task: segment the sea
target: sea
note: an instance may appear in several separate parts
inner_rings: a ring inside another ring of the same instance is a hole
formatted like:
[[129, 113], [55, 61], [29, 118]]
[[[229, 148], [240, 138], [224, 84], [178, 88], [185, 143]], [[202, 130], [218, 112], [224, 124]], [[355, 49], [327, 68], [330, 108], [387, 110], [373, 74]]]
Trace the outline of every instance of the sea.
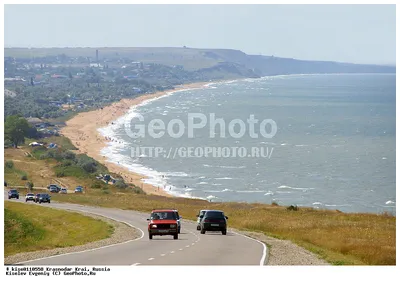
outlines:
[[[312, 207], [316, 209], [332, 209], [347, 212], [388, 213], [396, 215], [396, 142], [396, 74], [309, 74], [271, 76], [254, 79], [242, 79], [208, 84], [203, 88], [172, 91], [161, 97], [150, 100], [131, 108], [127, 114], [99, 131], [112, 139], [101, 152], [109, 161], [125, 167], [134, 172], [144, 175], [143, 182], [150, 183], [174, 196], [205, 199], [214, 202], [276, 203], [283, 206]], [[218, 118], [219, 123], [211, 125]]]

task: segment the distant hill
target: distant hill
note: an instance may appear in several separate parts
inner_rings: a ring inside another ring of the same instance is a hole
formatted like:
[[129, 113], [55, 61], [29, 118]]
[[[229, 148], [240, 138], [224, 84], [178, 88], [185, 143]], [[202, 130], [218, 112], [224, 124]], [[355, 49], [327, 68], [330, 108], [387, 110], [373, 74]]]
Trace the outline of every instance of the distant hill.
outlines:
[[223, 72], [227, 70], [240, 73], [241, 76], [260, 76], [286, 74], [325, 73], [396, 73], [396, 66], [354, 64], [324, 61], [310, 61], [276, 57], [272, 56], [250, 55], [238, 50], [226, 49], [199, 49], [183, 47], [135, 47], [131, 48], [21, 48], [5, 48], [5, 57], [30, 58], [35, 58], [47, 56], [58, 56], [63, 54], [70, 57], [88, 57], [94, 60], [97, 49], [101, 60], [116, 59], [123, 61], [139, 61], [145, 63], [154, 63], [172, 66], [178, 65], [183, 67], [187, 70], [193, 71], [204, 72], [205, 69], [214, 72]]

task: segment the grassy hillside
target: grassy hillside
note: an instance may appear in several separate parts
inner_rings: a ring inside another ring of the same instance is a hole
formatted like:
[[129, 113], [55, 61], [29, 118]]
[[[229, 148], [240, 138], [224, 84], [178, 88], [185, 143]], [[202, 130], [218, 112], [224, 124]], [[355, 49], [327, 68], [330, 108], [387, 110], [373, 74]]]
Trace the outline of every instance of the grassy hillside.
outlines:
[[41, 206], [10, 202], [6, 201], [4, 205], [4, 255], [7, 256], [22, 252], [27, 252], [80, 245], [110, 237], [113, 232], [113, 227], [105, 222], [81, 215], [77, 213], [61, 211]]

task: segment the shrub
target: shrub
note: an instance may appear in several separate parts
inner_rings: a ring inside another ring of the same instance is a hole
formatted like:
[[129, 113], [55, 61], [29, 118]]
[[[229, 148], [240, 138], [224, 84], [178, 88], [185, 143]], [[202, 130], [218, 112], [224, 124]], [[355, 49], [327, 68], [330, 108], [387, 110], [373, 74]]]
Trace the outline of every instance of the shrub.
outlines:
[[114, 185], [116, 188], [121, 189], [126, 189], [128, 186], [124, 181], [123, 179], [120, 179], [116, 181]]
[[287, 210], [292, 211], [298, 211], [298, 209], [297, 205], [293, 206], [295, 205], [290, 205], [292, 206], [287, 207]]
[[270, 204], [273, 206], [278, 206], [280, 205], [276, 202], [274, 201]]
[[75, 158], [75, 154], [69, 151], [66, 151], [62, 153], [61, 156], [63, 159], [74, 160]]
[[26, 187], [30, 190], [32, 190], [32, 189], [34, 186], [33, 182], [30, 181], [26, 183]]
[[66, 160], [62, 162], [61, 166], [65, 167], [70, 166], [73, 164], [72, 161], [68, 160]]
[[5, 167], [11, 169], [14, 167], [14, 164], [12, 160], [7, 161], [5, 163]]
[[96, 164], [93, 162], [92, 162], [88, 161], [90, 162], [81, 163], [80, 165], [86, 172], [90, 173], [94, 173], [96, 170]]
[[101, 188], [102, 185], [98, 182], [94, 182], [91, 184], [91, 188], [97, 189]]
[[56, 173], [57, 178], [58, 177], [64, 177], [65, 176], [65, 172], [62, 170], [58, 171]]
[[21, 176], [21, 180], [27, 180], [28, 178], [26, 174], [24, 174]]
[[132, 188], [132, 191], [136, 194], [145, 194], [143, 195], [147, 194], [140, 188], [136, 186]]

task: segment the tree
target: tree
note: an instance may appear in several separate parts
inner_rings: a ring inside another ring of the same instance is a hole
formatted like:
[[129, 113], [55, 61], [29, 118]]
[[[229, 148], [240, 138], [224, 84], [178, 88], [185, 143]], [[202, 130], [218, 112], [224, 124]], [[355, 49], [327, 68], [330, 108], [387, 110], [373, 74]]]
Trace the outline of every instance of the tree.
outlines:
[[16, 115], [11, 115], [6, 118], [4, 131], [5, 135], [5, 139], [9, 140], [13, 143], [14, 147], [18, 147], [17, 146], [25, 141], [25, 138], [24, 138], [27, 134], [30, 127], [26, 119], [20, 116]]

